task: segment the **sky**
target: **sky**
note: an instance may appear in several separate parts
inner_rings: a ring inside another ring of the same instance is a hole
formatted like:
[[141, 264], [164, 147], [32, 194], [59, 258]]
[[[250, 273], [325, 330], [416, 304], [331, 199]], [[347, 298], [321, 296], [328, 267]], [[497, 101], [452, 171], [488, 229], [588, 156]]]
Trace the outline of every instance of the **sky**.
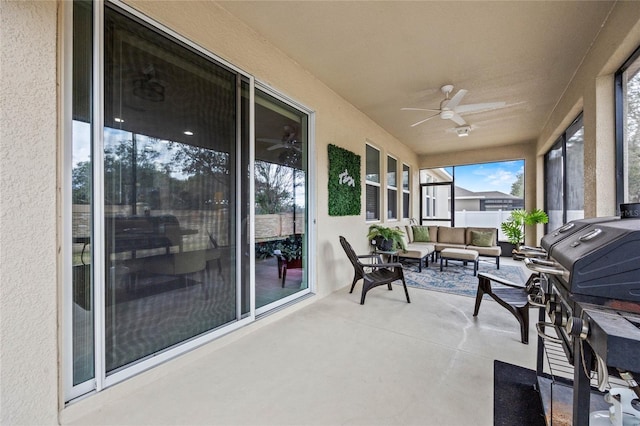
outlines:
[[516, 176], [524, 170], [524, 160], [511, 161], [479, 164], [455, 167], [455, 181], [457, 186], [476, 192], [483, 191], [500, 191], [509, 194], [511, 191], [511, 185], [516, 180]]

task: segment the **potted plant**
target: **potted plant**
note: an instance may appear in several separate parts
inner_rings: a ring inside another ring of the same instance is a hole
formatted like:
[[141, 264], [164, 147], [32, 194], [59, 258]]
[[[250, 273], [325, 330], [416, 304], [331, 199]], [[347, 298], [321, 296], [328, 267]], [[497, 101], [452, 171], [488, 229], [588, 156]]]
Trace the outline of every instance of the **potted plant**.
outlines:
[[291, 261], [302, 258], [302, 237], [299, 233], [295, 235], [291, 235], [287, 238], [278, 242], [276, 245], [276, 249], [280, 251], [279, 252], [287, 261]]
[[[524, 243], [524, 225], [531, 225], [548, 223], [548, 216], [543, 210], [537, 209], [530, 212], [520, 209], [512, 211], [509, 218], [501, 224], [501, 229], [507, 238], [508, 242], [512, 244], [515, 248]], [[514, 258], [518, 257], [514, 253]]]
[[404, 233], [401, 229], [385, 227], [380, 225], [374, 224], [369, 227], [369, 231], [367, 237], [371, 244], [375, 245], [379, 250], [388, 251], [402, 249], [406, 249], [403, 237]]

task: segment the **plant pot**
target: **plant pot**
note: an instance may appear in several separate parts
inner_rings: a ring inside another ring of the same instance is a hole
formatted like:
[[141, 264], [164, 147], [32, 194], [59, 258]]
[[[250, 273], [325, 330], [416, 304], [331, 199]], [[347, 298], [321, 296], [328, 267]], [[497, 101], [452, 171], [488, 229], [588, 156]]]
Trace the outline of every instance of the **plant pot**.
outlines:
[[380, 251], [391, 251], [393, 247], [393, 241], [391, 240], [385, 239], [381, 237], [376, 237], [375, 240], [377, 249]]
[[498, 243], [501, 248], [501, 257], [513, 257], [512, 251], [517, 247], [515, 245], [509, 242], [503, 241], [499, 241]]
[[302, 268], [302, 259], [300, 258], [295, 258], [297, 259], [293, 259], [289, 260], [286, 262], [288, 270], [289, 269], [298, 269]]

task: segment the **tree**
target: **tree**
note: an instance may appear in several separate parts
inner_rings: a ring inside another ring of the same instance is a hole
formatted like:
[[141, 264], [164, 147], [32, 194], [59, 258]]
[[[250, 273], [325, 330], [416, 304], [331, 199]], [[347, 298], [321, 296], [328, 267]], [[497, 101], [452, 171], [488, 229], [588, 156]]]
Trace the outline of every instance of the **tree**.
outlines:
[[516, 180], [512, 183], [511, 190], [510, 194], [516, 197], [523, 198], [524, 198], [524, 174], [523, 172], [519, 172], [516, 176]]
[[627, 99], [625, 135], [625, 139], [627, 144], [627, 161], [626, 161], [628, 184], [628, 198], [629, 202], [640, 202], [640, 72], [637, 72], [632, 78], [628, 80], [626, 93]]
[[92, 174], [91, 163], [90, 161], [79, 162], [72, 170], [72, 200], [73, 204], [89, 204], [91, 200], [91, 178]]
[[293, 188], [293, 169], [286, 166], [260, 161], [255, 161], [255, 200], [258, 207], [257, 214], [270, 214], [279, 213], [287, 210], [292, 206], [293, 202], [292, 192], [288, 191]]

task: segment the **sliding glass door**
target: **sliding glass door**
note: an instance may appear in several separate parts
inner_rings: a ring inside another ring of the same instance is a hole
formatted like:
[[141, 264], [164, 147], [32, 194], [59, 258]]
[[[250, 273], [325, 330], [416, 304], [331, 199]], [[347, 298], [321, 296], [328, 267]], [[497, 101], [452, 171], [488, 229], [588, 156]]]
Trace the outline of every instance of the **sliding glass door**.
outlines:
[[[70, 188], [72, 249], [70, 278], [72, 282], [67, 309], [69, 328], [67, 399], [116, 382], [213, 338], [234, 324], [252, 319], [251, 258], [246, 255], [252, 247], [248, 225], [252, 211], [251, 133], [253, 81], [247, 76], [141, 20], [134, 14], [111, 5], [77, 1], [73, 7], [73, 47], [71, 159]], [[94, 22], [100, 22], [104, 30], [96, 34]], [[95, 49], [97, 39], [102, 49]]]
[[256, 307], [258, 313], [289, 300], [309, 288], [307, 274], [308, 233], [307, 228], [307, 200], [308, 114], [266, 90], [256, 90], [255, 104], [256, 130], [254, 177], [255, 183], [255, 235]]
[[256, 88], [254, 78], [124, 5], [80, 0], [64, 5], [64, 21], [74, 22], [65, 35], [65, 49], [72, 45], [70, 74], [64, 77], [66, 108], [64, 173], [64, 222], [65, 276], [64, 313], [65, 401], [100, 390], [253, 321], [258, 315], [309, 293], [309, 136], [312, 131], [311, 111], [265, 87]]

